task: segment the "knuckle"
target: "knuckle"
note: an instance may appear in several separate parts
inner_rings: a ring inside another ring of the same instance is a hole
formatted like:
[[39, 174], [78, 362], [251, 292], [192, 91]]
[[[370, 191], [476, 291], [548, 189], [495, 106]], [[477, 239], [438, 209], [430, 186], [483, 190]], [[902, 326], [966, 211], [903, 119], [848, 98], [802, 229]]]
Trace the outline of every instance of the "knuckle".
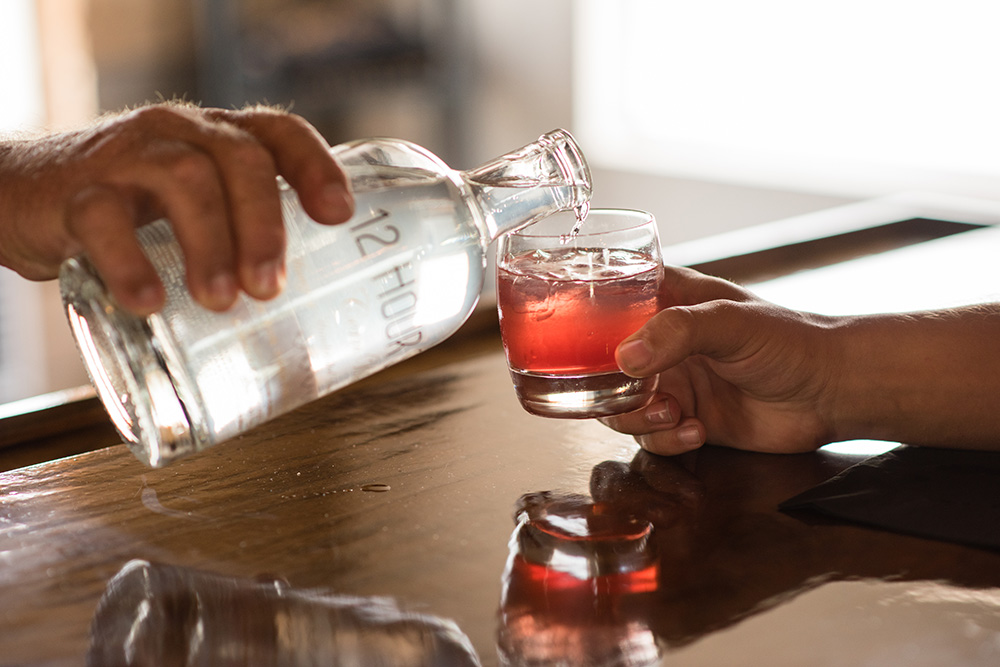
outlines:
[[137, 107], [119, 115], [111, 116], [97, 126], [96, 131], [85, 141], [93, 152], [117, 155], [124, 152], [134, 152], [141, 155], [151, 154], [155, 155], [162, 150], [160, 144], [172, 142], [168, 138], [183, 136], [197, 122], [190, 110], [180, 105], [164, 103]]
[[679, 306], [662, 310], [652, 318], [649, 333], [653, 339], [652, 343], [657, 347], [664, 344], [679, 340], [686, 340], [688, 335], [695, 325], [695, 317], [690, 308], [683, 306]]
[[274, 113], [269, 120], [272, 122], [273, 130], [278, 136], [290, 139], [294, 137], [301, 137], [305, 136], [312, 137], [316, 136], [317, 132], [314, 128], [306, 119], [298, 115], [285, 112], [281, 113]]
[[299, 131], [312, 131], [312, 127], [305, 118], [297, 114], [275, 110], [270, 111], [270, 118], [276, 122], [292, 130]]
[[180, 185], [193, 188], [200, 187], [217, 179], [218, 175], [214, 162], [208, 155], [196, 150], [181, 150], [169, 157], [169, 162], [166, 168], [171, 178]]
[[748, 310], [747, 306], [744, 302], [727, 299], [720, 299], [705, 304], [703, 308], [704, 313], [708, 315], [716, 326], [723, 326], [737, 323]]
[[189, 122], [189, 110], [184, 106], [177, 104], [160, 103], [142, 106], [134, 109], [124, 116], [123, 119], [143, 127], [155, 130], [174, 125], [180, 120]]
[[259, 123], [265, 123], [286, 128], [311, 129], [312, 127], [303, 117], [279, 107], [260, 104], [249, 106], [239, 110], [213, 110], [214, 118], [227, 121], [242, 127]]
[[135, 122], [153, 125], [161, 123], [169, 116], [174, 116], [173, 111], [169, 110], [161, 105], [145, 105], [137, 108], [129, 112], [125, 117], [131, 119]]
[[274, 158], [264, 146], [251, 138], [247, 137], [233, 142], [230, 148], [230, 157], [241, 166], [244, 172], [268, 178], [274, 178], [277, 174]]

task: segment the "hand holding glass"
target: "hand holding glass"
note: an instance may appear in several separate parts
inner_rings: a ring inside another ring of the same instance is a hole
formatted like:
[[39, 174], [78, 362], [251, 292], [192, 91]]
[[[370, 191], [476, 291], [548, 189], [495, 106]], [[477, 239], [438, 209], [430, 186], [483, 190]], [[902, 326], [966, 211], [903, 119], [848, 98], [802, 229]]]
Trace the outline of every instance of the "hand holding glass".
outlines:
[[528, 412], [547, 417], [588, 419], [638, 410], [652, 401], [658, 378], [630, 378], [621, 372], [614, 358], [615, 348], [660, 309], [659, 293], [664, 274], [655, 219], [650, 213], [635, 210], [597, 209], [591, 211], [577, 233], [573, 233], [577, 222], [573, 213], [558, 214], [502, 238], [498, 248], [497, 300], [503, 342], [517, 397]]

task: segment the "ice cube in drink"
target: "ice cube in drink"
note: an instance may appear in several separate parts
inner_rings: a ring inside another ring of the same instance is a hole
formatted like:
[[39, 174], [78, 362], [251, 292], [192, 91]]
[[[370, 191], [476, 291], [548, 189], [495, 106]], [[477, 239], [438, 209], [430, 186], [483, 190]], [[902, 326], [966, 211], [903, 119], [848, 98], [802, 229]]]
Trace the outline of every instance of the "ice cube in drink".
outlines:
[[552, 249], [533, 250], [502, 260], [497, 284], [501, 331], [515, 387], [523, 406], [530, 412], [544, 416], [586, 418], [631, 411], [645, 406], [655, 386], [656, 378], [636, 379], [621, 374], [613, 356], [618, 343], [641, 327], [659, 308], [659, 287], [664, 270], [658, 261], [634, 250], [564, 246]]

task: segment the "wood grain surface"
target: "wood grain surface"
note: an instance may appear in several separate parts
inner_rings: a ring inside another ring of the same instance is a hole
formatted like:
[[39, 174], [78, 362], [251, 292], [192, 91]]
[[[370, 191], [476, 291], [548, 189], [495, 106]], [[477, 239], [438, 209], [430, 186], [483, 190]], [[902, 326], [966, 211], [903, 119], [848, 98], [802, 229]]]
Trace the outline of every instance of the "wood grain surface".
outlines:
[[[469, 637], [483, 665], [498, 665], [497, 638], [508, 618], [559, 614], [558, 608], [509, 610], [511, 581], [505, 578], [516, 508], [525, 495], [546, 492], [577, 494], [652, 521], [658, 572], [655, 589], [645, 592], [627, 620], [654, 639], [666, 665], [711, 664], [681, 659], [683, 649], [785, 605], [828, 582], [864, 580], [925, 583], [946, 586], [956, 600], [979, 589], [993, 596], [1000, 587], [1000, 553], [844, 524], [803, 520], [778, 512], [778, 504], [847, 468], [860, 458], [823, 451], [789, 456], [756, 454], [709, 447], [675, 459], [646, 455], [632, 440], [593, 421], [548, 420], [526, 414], [515, 400], [495, 324], [487, 314], [446, 344], [221, 445], [162, 470], [146, 469], [100, 422], [23, 443], [32, 465], [0, 472], [0, 665], [83, 665], [94, 648], [117, 640], [91, 628], [98, 605], [116, 574], [134, 558], [246, 582], [278, 580], [295, 590], [391, 599], [402, 608], [453, 621]], [[715, 664], [758, 665], [761, 657], [731, 649], [721, 638]], [[76, 455], [54, 460], [45, 452], [31, 460], [31, 443]], [[813, 607], [805, 622], [820, 628], [827, 616]], [[945, 642], [977, 642], [976, 636], [959, 632]], [[578, 610], [569, 612], [566, 623], [583, 623]], [[19, 420], [19, 433], [34, 433]]]
[[142, 467], [122, 444], [0, 475], [0, 664], [82, 664], [92, 642], [91, 621], [108, 581], [129, 561], [135, 558], [237, 578], [276, 577], [293, 587], [353, 595], [390, 597], [404, 607], [454, 621], [471, 639], [484, 665], [496, 664], [497, 618], [515, 506], [523, 495], [547, 490], [598, 496], [631, 511], [646, 511], [656, 526], [660, 557], [660, 587], [647, 603], [646, 620], [663, 646], [679, 646], [833, 578], [927, 579], [971, 586], [1000, 586], [1000, 554], [850, 526], [807, 524], [777, 512], [777, 503], [841, 471], [855, 459], [824, 453], [790, 456], [759, 455], [712, 448], [675, 460], [641, 454], [631, 438], [612, 432], [596, 422], [548, 420], [523, 413], [514, 397], [497, 336], [486, 331], [440, 349], [437, 357], [373, 377], [232, 441], [160, 471]]

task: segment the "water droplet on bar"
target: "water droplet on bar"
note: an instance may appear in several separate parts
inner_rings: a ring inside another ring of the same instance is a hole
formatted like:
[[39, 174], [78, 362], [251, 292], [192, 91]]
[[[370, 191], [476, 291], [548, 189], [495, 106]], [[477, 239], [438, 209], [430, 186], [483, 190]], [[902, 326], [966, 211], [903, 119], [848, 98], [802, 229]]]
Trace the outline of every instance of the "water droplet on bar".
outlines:
[[389, 484], [381, 483], [369, 483], [361, 486], [361, 490], [367, 492], [388, 492], [391, 488]]

